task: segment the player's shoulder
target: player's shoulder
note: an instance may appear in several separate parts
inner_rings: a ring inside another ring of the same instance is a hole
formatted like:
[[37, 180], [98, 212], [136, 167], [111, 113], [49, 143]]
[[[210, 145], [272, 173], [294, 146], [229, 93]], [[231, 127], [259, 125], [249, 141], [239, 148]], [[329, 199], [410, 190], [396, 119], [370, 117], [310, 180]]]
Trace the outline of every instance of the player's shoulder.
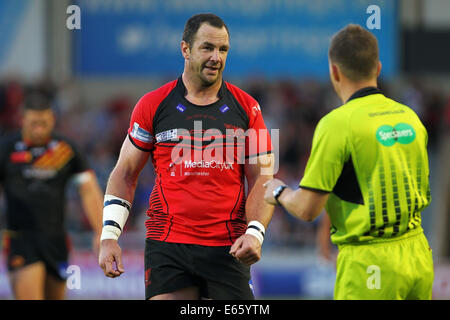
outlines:
[[149, 106], [153, 106], [155, 107], [159, 105], [170, 93], [176, 86], [178, 81], [178, 79], [177, 79], [167, 83], [156, 89], [149, 92], [148, 92], [141, 97], [138, 103], [143, 104]]
[[418, 117], [417, 113], [410, 107], [404, 104], [403, 103], [388, 97], [385, 97], [386, 101], [390, 103], [391, 105], [396, 107], [396, 108], [400, 109], [406, 113], [408, 113], [416, 117]]
[[64, 145], [70, 147], [73, 151], [78, 152], [80, 151], [79, 144], [72, 139], [64, 135], [59, 132], [56, 131], [52, 133], [51, 140], [51, 144], [55, 145], [59, 144], [60, 145]]
[[67, 144], [72, 144], [74, 143], [72, 139], [57, 131], [53, 131], [55, 132], [52, 132], [51, 138], [53, 141], [64, 142], [69, 143]]
[[341, 106], [336, 108], [332, 110], [322, 117], [319, 122], [321, 125], [325, 124], [328, 126], [337, 126], [343, 124], [346, 120], [350, 114], [350, 113], [344, 105]]
[[408, 118], [411, 120], [420, 122], [420, 119], [417, 113], [410, 107], [406, 105], [399, 101], [393, 99], [382, 94], [378, 94], [374, 95], [371, 95], [372, 99], [370, 101], [370, 105], [386, 106], [393, 112], [392, 114], [400, 116], [404, 118]]
[[234, 97], [238, 102], [240, 105], [244, 110], [248, 117], [253, 118], [257, 117], [257, 115], [261, 113], [261, 109], [259, 104], [250, 94], [236, 86], [228, 82], [225, 82], [226, 86], [228, 90]]
[[326, 134], [330, 137], [335, 138], [344, 137], [348, 135], [350, 127], [350, 121], [351, 114], [345, 110], [344, 105], [334, 109], [330, 111], [321, 118], [318, 123], [315, 130], [316, 134]]
[[231, 93], [238, 101], [240, 103], [244, 106], [242, 107], [251, 108], [258, 106], [259, 108], [258, 102], [248, 93], [242, 89], [237, 86], [225, 81], [225, 84], [227, 88]]

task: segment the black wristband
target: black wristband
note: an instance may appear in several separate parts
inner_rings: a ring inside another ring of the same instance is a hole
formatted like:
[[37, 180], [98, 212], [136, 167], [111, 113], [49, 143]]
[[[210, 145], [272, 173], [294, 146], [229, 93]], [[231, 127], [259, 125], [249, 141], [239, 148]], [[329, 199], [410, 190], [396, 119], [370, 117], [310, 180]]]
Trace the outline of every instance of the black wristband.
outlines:
[[115, 204], [120, 205], [128, 209], [129, 210], [131, 209], [129, 205], [123, 201], [122, 201], [118, 199], [112, 199], [104, 202], [104, 207], [108, 206], [109, 205]]
[[281, 204], [278, 199], [281, 195], [282, 193], [287, 187], [286, 185], [282, 185], [278, 187], [273, 191], [273, 194], [274, 198], [278, 205], [282, 205]]
[[260, 232], [263, 237], [265, 236], [264, 232], [259, 228], [255, 225], [249, 225], [248, 228], [252, 228], [255, 229]]

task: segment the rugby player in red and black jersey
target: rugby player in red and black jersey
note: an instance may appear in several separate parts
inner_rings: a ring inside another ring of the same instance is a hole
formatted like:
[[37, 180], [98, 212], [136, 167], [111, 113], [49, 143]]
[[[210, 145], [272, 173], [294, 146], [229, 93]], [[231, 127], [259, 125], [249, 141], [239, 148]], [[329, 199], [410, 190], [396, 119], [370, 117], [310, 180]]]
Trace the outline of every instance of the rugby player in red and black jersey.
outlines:
[[110, 176], [106, 191], [103, 216], [103, 228], [99, 263], [107, 277], [117, 277], [124, 272], [120, 248], [117, 241], [125, 224], [133, 198], [139, 174], [150, 156], [156, 173], [155, 183], [149, 199], [148, 219], [146, 223], [145, 273], [146, 299], [254, 299], [249, 266], [259, 260], [265, 231], [272, 217], [274, 207], [263, 202], [263, 184], [272, 178], [274, 158], [271, 141], [262, 117], [259, 105], [248, 93], [221, 79], [230, 45], [228, 29], [222, 19], [212, 14], [198, 14], [187, 20], [180, 48], [185, 61], [184, 72], [179, 78], [143, 96], [136, 105], [132, 114], [128, 134], [123, 144], [118, 161]]
[[94, 232], [93, 244], [94, 251], [98, 251], [102, 224], [102, 194], [94, 172], [89, 168], [83, 155], [75, 145], [65, 138], [53, 132], [55, 117], [48, 101], [41, 97], [35, 96], [25, 104], [22, 121], [22, 131], [3, 136], [0, 141], [0, 183], [3, 187], [6, 201], [6, 229], [3, 235], [3, 249], [6, 257], [13, 294], [15, 299], [63, 299], [65, 295], [69, 249], [69, 243], [64, 226], [65, 196], [66, 188], [70, 180], [74, 181], [78, 186], [83, 207]]

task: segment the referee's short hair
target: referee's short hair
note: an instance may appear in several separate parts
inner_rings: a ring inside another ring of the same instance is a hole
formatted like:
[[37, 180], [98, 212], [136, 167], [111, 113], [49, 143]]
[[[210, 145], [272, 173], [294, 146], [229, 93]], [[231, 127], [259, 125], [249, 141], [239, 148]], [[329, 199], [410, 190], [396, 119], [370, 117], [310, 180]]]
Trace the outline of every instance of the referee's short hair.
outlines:
[[332, 37], [329, 52], [329, 58], [331, 62], [337, 64], [345, 76], [351, 80], [357, 82], [363, 80], [367, 80], [377, 76], [377, 67], [379, 59], [378, 44], [376, 37], [370, 32], [359, 25], [353, 24], [349, 24], [338, 32]]
[[188, 19], [185, 25], [182, 40], [189, 44], [191, 48], [196, 34], [198, 30], [203, 23], [207, 23], [212, 26], [218, 28], [225, 27], [229, 37], [229, 30], [227, 26], [223, 20], [215, 14], [209, 13], [201, 13], [193, 16]]

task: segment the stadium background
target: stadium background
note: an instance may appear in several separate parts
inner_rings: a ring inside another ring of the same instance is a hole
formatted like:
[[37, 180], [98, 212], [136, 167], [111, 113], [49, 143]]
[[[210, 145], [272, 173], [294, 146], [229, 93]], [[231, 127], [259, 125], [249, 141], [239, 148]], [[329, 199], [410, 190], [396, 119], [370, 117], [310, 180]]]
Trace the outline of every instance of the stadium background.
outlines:
[[[39, 92], [49, 97], [58, 116], [58, 130], [76, 141], [84, 150], [104, 189], [127, 129], [131, 110], [139, 97], [181, 74], [183, 65], [179, 44], [186, 19], [197, 12], [213, 12], [224, 18], [230, 28], [231, 47], [224, 78], [248, 91], [260, 102], [267, 126], [271, 129], [280, 128], [280, 169], [277, 175], [296, 187], [307, 160], [314, 128], [320, 117], [340, 104], [328, 81], [327, 49], [330, 36], [350, 21], [365, 26], [372, 13], [366, 10], [371, 4], [380, 7], [381, 28], [370, 30], [378, 37], [383, 68], [379, 85], [387, 95], [410, 106], [418, 113], [428, 130], [431, 173], [432, 205], [423, 212], [423, 226], [433, 248], [436, 274], [434, 288], [434, 299], [450, 299], [450, 177], [448, 171], [450, 155], [450, 2], [446, 0], [353, 1], [349, 0], [249, 0], [245, 1], [171, 0], [2, 0], [0, 6], [0, 135], [19, 127], [20, 109], [26, 95], [32, 92]], [[335, 275], [334, 263], [326, 261], [318, 254], [316, 238], [319, 222], [305, 223], [294, 219], [281, 209], [277, 208], [264, 243], [262, 260], [253, 267], [253, 280], [257, 298], [288, 299], [332, 299]], [[121, 241], [126, 271], [119, 279], [106, 279], [97, 264], [97, 258], [90, 251], [90, 230], [74, 187], [69, 188], [66, 222], [73, 244], [70, 264], [80, 267], [80, 287], [73, 283], [68, 291], [68, 299], [142, 299], [144, 291], [143, 257], [144, 222], [147, 199], [153, 184], [153, 172], [150, 162], [141, 174], [133, 208]], [[0, 299], [12, 299], [3, 256], [0, 260]], [[70, 30], [66, 23], [73, 13], [67, 10], [70, 5], [79, 5], [82, 28]], [[0, 228], [4, 228], [4, 200], [0, 195]]]

